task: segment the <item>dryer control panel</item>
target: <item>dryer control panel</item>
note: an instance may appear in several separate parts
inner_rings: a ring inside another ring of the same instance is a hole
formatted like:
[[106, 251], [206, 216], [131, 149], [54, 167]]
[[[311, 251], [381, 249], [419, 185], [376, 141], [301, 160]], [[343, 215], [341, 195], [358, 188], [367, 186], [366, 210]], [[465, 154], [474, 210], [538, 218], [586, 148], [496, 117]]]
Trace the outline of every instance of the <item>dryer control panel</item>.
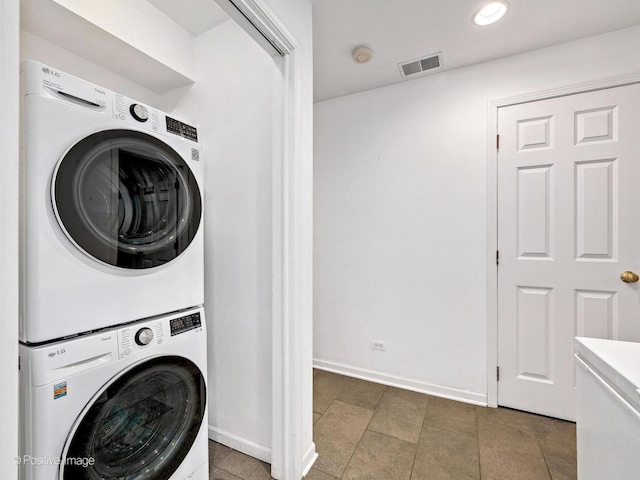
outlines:
[[167, 132], [186, 138], [192, 140], [197, 143], [198, 140], [197, 129], [192, 126], [170, 117], [166, 115], [166, 128]]
[[184, 312], [180, 312], [173, 315], [145, 321], [141, 321], [124, 326], [118, 330], [118, 357], [122, 359], [176, 340], [177, 341], [189, 336], [189, 334], [204, 331], [203, 309], [199, 308]]

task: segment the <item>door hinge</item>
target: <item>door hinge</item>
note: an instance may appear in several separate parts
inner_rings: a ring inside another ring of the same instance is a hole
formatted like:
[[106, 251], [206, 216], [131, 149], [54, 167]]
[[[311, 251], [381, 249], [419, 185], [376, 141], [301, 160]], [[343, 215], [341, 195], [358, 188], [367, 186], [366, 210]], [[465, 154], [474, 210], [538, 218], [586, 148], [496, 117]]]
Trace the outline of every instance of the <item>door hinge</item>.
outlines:
[[499, 150], [500, 140], [500, 136], [498, 133], [496, 136], [496, 149]]
[[496, 253], [496, 264], [499, 265], [499, 250], [497, 250]]
[[500, 379], [500, 368], [498, 365], [496, 368], [496, 376], [498, 382]]

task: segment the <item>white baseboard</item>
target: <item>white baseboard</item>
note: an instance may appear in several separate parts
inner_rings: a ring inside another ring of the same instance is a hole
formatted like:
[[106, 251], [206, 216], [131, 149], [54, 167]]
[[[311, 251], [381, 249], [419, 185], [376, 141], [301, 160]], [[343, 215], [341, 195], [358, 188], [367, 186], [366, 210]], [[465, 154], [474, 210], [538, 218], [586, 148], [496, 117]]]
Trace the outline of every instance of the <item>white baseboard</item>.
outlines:
[[245, 439], [230, 433], [209, 425], [208, 428], [208, 438], [240, 452], [265, 462], [271, 464], [271, 449], [267, 447]]
[[305, 454], [303, 458], [302, 468], [302, 476], [305, 477], [309, 472], [311, 468], [317, 459], [318, 455], [315, 448], [315, 443], [312, 442], [309, 448]]
[[400, 388], [463, 402], [481, 406], [487, 406], [487, 395], [469, 391], [420, 381], [391, 375], [384, 373], [347, 365], [318, 359], [314, 359], [313, 364], [314, 368], [344, 375], [372, 382]]

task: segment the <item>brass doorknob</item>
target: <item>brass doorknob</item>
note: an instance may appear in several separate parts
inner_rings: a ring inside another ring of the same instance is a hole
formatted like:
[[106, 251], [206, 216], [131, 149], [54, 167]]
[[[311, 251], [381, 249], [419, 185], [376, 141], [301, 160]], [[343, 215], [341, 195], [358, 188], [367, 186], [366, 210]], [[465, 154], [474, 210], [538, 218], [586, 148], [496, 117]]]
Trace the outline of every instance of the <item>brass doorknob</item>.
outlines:
[[633, 283], [638, 282], [639, 278], [639, 277], [636, 273], [629, 271], [625, 271], [621, 273], [620, 277], [623, 282], [628, 283]]

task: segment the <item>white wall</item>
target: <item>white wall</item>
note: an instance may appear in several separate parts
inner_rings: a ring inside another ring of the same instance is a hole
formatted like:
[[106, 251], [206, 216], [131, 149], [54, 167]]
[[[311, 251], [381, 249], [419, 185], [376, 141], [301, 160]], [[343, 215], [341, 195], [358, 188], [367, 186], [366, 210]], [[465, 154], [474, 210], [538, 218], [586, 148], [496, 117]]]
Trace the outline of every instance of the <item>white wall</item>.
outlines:
[[271, 444], [271, 245], [272, 76], [276, 67], [273, 59], [232, 20], [199, 35], [195, 44], [196, 84], [175, 93], [178, 98], [174, 113], [198, 123], [203, 143], [205, 170], [205, 308], [209, 335], [209, 423], [212, 438], [269, 461]]
[[[272, 435], [272, 325], [271, 311], [272, 277], [271, 250], [273, 134], [281, 96], [274, 93], [283, 88], [281, 68], [232, 20], [199, 36], [196, 41], [196, 83], [165, 96], [165, 105], [178, 115], [198, 122], [203, 133], [206, 165], [205, 240], [205, 307], [209, 329], [210, 348], [209, 371], [209, 418], [211, 438], [266, 461], [271, 461]], [[297, 222], [300, 235], [295, 238], [295, 263], [304, 266], [302, 275], [295, 282], [301, 311], [295, 311], [297, 343], [302, 361], [294, 365], [302, 384], [302, 393], [294, 398], [301, 432], [292, 443], [297, 450], [287, 455], [297, 456], [301, 471], [306, 470], [315, 457], [312, 435], [312, 248], [312, 82], [311, 7], [307, 0], [268, 2], [274, 13], [298, 40], [299, 75], [301, 115], [298, 143], [301, 155], [295, 170], [294, 184], [298, 186]]]
[[[210, 402], [210, 433], [224, 443], [268, 461], [273, 439], [268, 437], [273, 422], [280, 428], [285, 419], [272, 416], [271, 391], [272, 370], [270, 309], [271, 277], [267, 276], [270, 257], [271, 214], [270, 191], [272, 157], [266, 136], [274, 134], [278, 115], [273, 109], [281, 109], [279, 93], [273, 96], [274, 104], [267, 108], [267, 96], [283, 88], [281, 70], [232, 23], [227, 23], [198, 38], [196, 52], [196, 84], [177, 103], [177, 110], [203, 116], [202, 129], [212, 129], [213, 140], [205, 155], [211, 167], [206, 170], [208, 199], [206, 248], [205, 301], [211, 338], [210, 388], [220, 390]], [[294, 211], [295, 234], [290, 238], [295, 276], [291, 281], [295, 290], [287, 293], [293, 306], [291, 338], [282, 340], [294, 344], [292, 369], [296, 378], [292, 397], [286, 399], [295, 415], [286, 453], [274, 451], [278, 457], [273, 459], [277, 475], [296, 480], [310, 468], [316, 457], [312, 436], [312, 221], [313, 189], [312, 144], [313, 112], [311, 3], [307, 0], [266, 0], [266, 5], [296, 41], [298, 103], [300, 108], [295, 142], [298, 155], [290, 183], [295, 190]], [[201, 75], [215, 79], [213, 92], [199, 92], [206, 84]], [[256, 201], [253, 206], [241, 199]], [[177, 91], [174, 99], [184, 94]]]
[[[315, 104], [314, 357], [320, 366], [476, 402], [485, 401], [487, 392], [486, 311], [486, 252], [487, 104], [489, 100], [558, 87], [628, 72], [640, 70], [640, 26], [613, 33], [422, 78], [392, 86]], [[373, 339], [386, 341], [386, 352], [372, 351], [370, 344]]]
[[18, 469], [12, 460], [18, 453], [18, 308], [18, 277], [19, 273], [18, 260], [18, 231], [19, 219], [18, 196], [19, 162], [19, 137], [17, 117], [19, 113], [18, 93], [19, 89], [18, 74], [19, 52], [19, 2], [15, 0], [0, 0], [0, 159], [2, 159], [2, 174], [0, 178], [0, 226], [0, 318], [0, 373], [2, 380], [2, 388], [0, 392], [0, 429], [2, 436], [0, 455], [0, 478], [7, 480], [17, 480]]

